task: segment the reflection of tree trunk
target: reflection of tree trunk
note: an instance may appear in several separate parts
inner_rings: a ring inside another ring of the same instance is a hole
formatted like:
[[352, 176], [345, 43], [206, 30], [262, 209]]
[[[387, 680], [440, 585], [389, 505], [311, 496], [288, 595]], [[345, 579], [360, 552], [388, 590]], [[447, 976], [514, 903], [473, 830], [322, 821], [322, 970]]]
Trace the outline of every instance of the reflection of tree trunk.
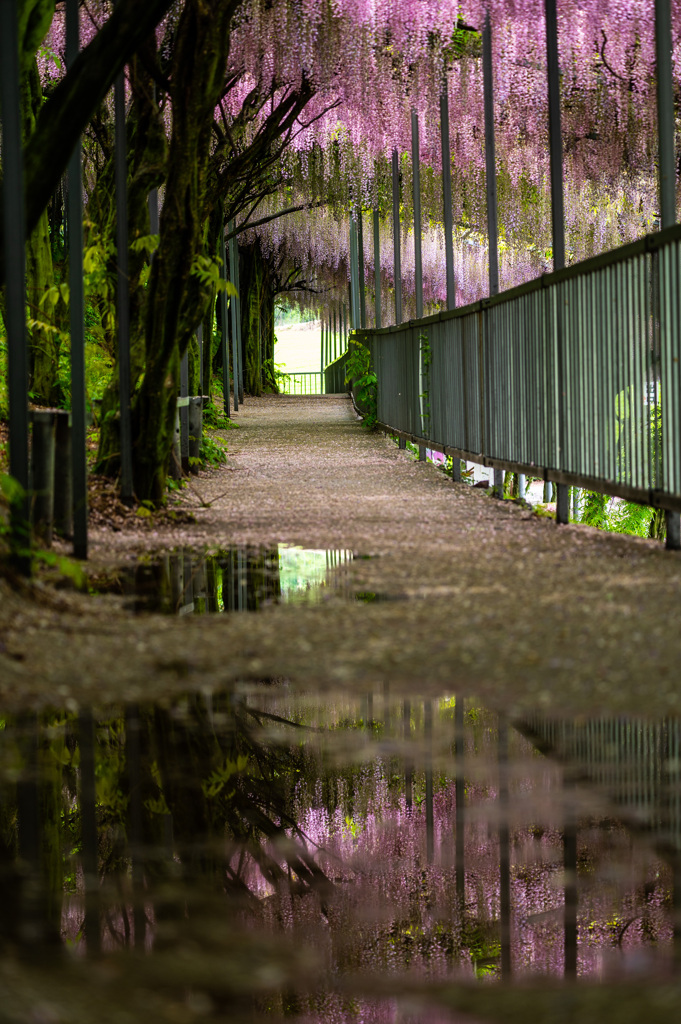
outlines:
[[464, 769], [464, 715], [463, 698], [456, 696], [455, 701], [455, 860], [456, 896], [460, 917], [462, 921], [465, 908], [465, 877], [464, 854], [464, 812], [465, 792]]
[[565, 900], [564, 919], [564, 972], [566, 977], [573, 978], [577, 976], [577, 903], [578, 899], [577, 888], [577, 824], [575, 818], [573, 791], [574, 784], [565, 772], [564, 777], [564, 825], [563, 836], [564, 858], [564, 896]]
[[405, 777], [405, 805], [407, 810], [411, 810], [413, 799], [413, 766], [411, 760], [409, 747], [411, 734], [411, 710], [410, 701], [405, 698], [403, 706], [403, 718], [405, 749], [404, 769]]
[[500, 858], [500, 915], [501, 937], [501, 973], [504, 980], [511, 977], [511, 890], [510, 867], [510, 831], [508, 819], [509, 803], [508, 780], [508, 727], [504, 719], [500, 718], [499, 724], [498, 747], [499, 777], [499, 809], [500, 817], [499, 836]]
[[429, 864], [433, 862], [434, 856], [434, 826], [433, 803], [433, 783], [432, 750], [433, 712], [431, 701], [427, 700], [424, 703], [424, 735], [426, 746], [425, 784], [426, 824], [426, 859]]

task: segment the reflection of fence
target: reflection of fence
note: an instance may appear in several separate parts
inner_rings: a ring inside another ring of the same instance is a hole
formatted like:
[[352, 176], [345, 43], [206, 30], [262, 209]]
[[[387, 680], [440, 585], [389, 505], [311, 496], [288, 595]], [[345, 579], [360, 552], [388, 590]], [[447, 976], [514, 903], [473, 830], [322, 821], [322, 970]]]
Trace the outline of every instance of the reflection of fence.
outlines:
[[662, 852], [679, 857], [681, 849], [681, 720], [674, 718], [651, 721], [640, 718], [602, 716], [577, 722], [566, 720], [551, 720], [537, 714], [515, 725], [524, 732], [546, 753], [564, 762], [577, 777], [594, 784], [615, 804], [626, 823], [645, 829]]
[[281, 394], [294, 395], [317, 395], [325, 393], [322, 384], [322, 374], [320, 370], [314, 371], [288, 372], [283, 374], [278, 377], [278, 383]]
[[[461, 458], [672, 509], [681, 509], [681, 311], [678, 282], [681, 259], [681, 226], [677, 226], [475, 304], [394, 327], [356, 332], [370, 347], [378, 380], [378, 418], [381, 424], [427, 447]], [[430, 384], [424, 400], [424, 350], [428, 352]]]

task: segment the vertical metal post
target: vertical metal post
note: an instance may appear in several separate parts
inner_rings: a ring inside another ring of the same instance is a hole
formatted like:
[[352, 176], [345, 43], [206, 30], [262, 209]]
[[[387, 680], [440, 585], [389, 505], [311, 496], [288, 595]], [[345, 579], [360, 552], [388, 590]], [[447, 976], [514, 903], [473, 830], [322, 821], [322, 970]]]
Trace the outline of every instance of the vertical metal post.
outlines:
[[[662, 229], [669, 227], [676, 222], [675, 134], [672, 68], [671, 0], [655, 0], [655, 38], [656, 42], [659, 167], [659, 197]], [[666, 549], [677, 550], [681, 547], [681, 522], [678, 512], [665, 510], [666, 528]]]
[[422, 228], [421, 205], [420, 170], [420, 148], [418, 114], [412, 108], [411, 118], [412, 161], [413, 171], [413, 207], [414, 229], [415, 292], [416, 296], [416, 318], [420, 320], [423, 316], [423, 285], [422, 262]]
[[[231, 315], [233, 392], [233, 408], [236, 413], [239, 408], [239, 387], [238, 378], [240, 321], [239, 294], [232, 296], [230, 303]], [[234, 237], [229, 240], [229, 278], [238, 293], [238, 284], [237, 257]], [[229, 372], [227, 364], [227, 386], [229, 386]], [[234, 230], [234, 223], [230, 222], [230, 230]]]
[[503, 499], [504, 470], [494, 469], [493, 474], [494, 481], [493, 486], [493, 496], [498, 499]]
[[400, 217], [400, 188], [399, 155], [395, 148], [392, 154], [392, 185], [393, 219], [394, 265], [394, 288], [395, 310], [395, 324], [402, 324], [402, 295]]
[[151, 235], [159, 235], [160, 229], [158, 203], [158, 188], [152, 188], [148, 195], [149, 224]]
[[350, 219], [350, 273], [351, 295], [351, 327], [355, 329], [359, 328], [360, 322], [359, 273], [358, 242], [358, 235], [357, 224], [353, 214]]
[[130, 364], [128, 243], [127, 176], [127, 150], [125, 94], [125, 70], [116, 77], [114, 88], [115, 142], [116, 245], [117, 249], [117, 303], [118, 325], [118, 354], [120, 405], [121, 499], [126, 505], [133, 502], [132, 451], [130, 408], [131, 373]]
[[448, 83], [445, 75], [440, 100], [441, 140], [442, 162], [443, 197], [443, 214], [445, 237], [446, 278], [447, 310], [456, 308], [456, 297], [454, 271], [453, 244], [453, 230], [451, 184], [451, 165], [449, 123]]
[[333, 310], [333, 320], [332, 343], [330, 357], [330, 362], [334, 362], [336, 357], [337, 335], [337, 314], [336, 305], [334, 301]]
[[676, 195], [674, 109], [672, 69], [672, 41], [670, 0], [655, 0], [655, 31], [657, 74], [657, 93], [659, 164], [659, 195], [661, 219], [661, 228], [667, 228], [676, 222]]
[[493, 77], [491, 28], [489, 12], [487, 10], [482, 36], [485, 135], [486, 179], [489, 258], [489, 290], [491, 296], [498, 294], [499, 287], [498, 239], [497, 193], [496, 178]]
[[199, 324], [197, 330], [196, 336], [199, 355], [199, 395], [203, 395], [203, 324]]
[[357, 223], [358, 233], [358, 266], [359, 284], [360, 316], [359, 325], [362, 329], [366, 328], [366, 300], [365, 277], [365, 262], [364, 247], [363, 224], [363, 210], [359, 206]]
[[237, 296], [235, 297], [237, 314], [236, 323], [237, 328], [236, 333], [236, 356], [235, 371], [238, 381], [238, 400], [242, 405], [244, 400], [244, 370], [243, 361], [242, 328], [240, 285], [239, 252], [238, 241], [236, 236], [232, 241], [234, 260], [235, 286], [237, 290]]
[[18, 567], [26, 574], [30, 574], [30, 559], [26, 556], [30, 542], [29, 520], [28, 385], [28, 360], [25, 323], [25, 215], [20, 104], [20, 82], [16, 0], [0, 0], [0, 106], [2, 110], [2, 143], [3, 165], [2, 197], [4, 220], [4, 254], [6, 277], [6, 324], [8, 347], [8, 362], [10, 473], [23, 489], [23, 497], [12, 505], [11, 516], [12, 544]]
[[565, 265], [563, 171], [563, 157], [560, 96], [560, 77], [558, 49], [556, 0], [545, 0], [548, 82], [551, 198], [552, 222], [553, 270], [562, 269]]
[[382, 325], [381, 298], [380, 246], [380, 232], [379, 213], [378, 209], [374, 208], [373, 213], [373, 232], [374, 266], [375, 298], [375, 328], [379, 329]]
[[[565, 265], [564, 205], [563, 186], [563, 156], [560, 99], [560, 79], [557, 26], [556, 0], [545, 0], [549, 110], [550, 162], [553, 265], [554, 270], [562, 269]], [[564, 450], [563, 437], [565, 431], [564, 384], [562, 324], [559, 313], [557, 326], [558, 336], [558, 415], [559, 449], [561, 458]], [[556, 523], [568, 523], [567, 484], [557, 484]]]
[[[190, 465], [189, 460], [189, 411], [188, 404], [186, 401], [180, 408], [180, 444], [181, 462], [183, 473], [188, 474]], [[186, 350], [184, 354], [181, 358], [180, 371], [180, 397], [186, 400], [188, 397], [188, 353]]]
[[[86, 404], [84, 330], [83, 250], [81, 156], [81, 142], [79, 138], [68, 164], [68, 194], [69, 288], [71, 366], [71, 443], [73, 530], [73, 553], [76, 558], [86, 559], [88, 554], [88, 495], [87, 491]], [[68, 0], [66, 10], [66, 66], [70, 68], [79, 53], [79, 0]]]
[[[221, 347], [223, 370], [223, 405], [225, 418], [230, 418], [230, 391], [229, 368], [228, 327], [228, 301], [227, 292], [223, 289], [220, 294], [221, 327]], [[231, 273], [227, 265], [227, 258], [224, 229], [221, 233], [221, 257], [223, 278], [233, 283]], [[232, 335], [236, 330], [234, 310], [234, 297], [229, 303], [232, 327]], [[232, 230], [234, 222], [229, 222], [228, 231]]]

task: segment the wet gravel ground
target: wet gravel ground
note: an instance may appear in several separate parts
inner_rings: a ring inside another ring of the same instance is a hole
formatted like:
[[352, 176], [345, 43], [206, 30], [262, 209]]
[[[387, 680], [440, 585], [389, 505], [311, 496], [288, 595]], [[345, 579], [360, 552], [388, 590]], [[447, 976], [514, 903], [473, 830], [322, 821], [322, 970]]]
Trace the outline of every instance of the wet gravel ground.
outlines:
[[44, 587], [25, 595], [0, 582], [0, 692], [5, 705], [155, 697], [182, 689], [285, 678], [302, 688], [344, 688], [365, 693], [458, 693], [512, 713], [535, 709], [576, 713], [598, 710], [651, 714], [680, 712], [681, 631], [678, 622], [681, 594], [681, 554], [666, 552], [657, 542], [608, 534], [578, 525], [561, 527], [513, 503], [495, 501], [480, 490], [452, 482], [432, 465], [419, 463], [384, 436], [364, 431], [346, 397], [304, 398], [273, 397], [248, 400], [238, 413], [239, 429], [223, 433], [229, 448], [228, 465], [198, 477], [182, 495], [181, 506], [194, 512], [196, 523], [136, 531], [92, 531], [92, 572], [107, 571], [145, 552], [179, 547], [288, 543], [310, 548], [342, 548], [355, 552], [342, 583], [348, 592], [371, 591], [390, 599], [368, 603], [334, 600], [315, 606], [273, 606], [256, 615], [173, 618], [129, 615], [118, 598], [57, 593]]

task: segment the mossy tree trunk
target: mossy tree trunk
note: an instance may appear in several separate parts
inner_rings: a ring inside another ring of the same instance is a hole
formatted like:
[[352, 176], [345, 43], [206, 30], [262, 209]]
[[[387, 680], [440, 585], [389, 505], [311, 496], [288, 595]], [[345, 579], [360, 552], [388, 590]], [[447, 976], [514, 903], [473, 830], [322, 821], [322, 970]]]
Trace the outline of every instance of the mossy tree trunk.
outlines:
[[240, 248], [240, 272], [242, 339], [242, 353], [244, 369], [244, 390], [251, 395], [261, 395], [264, 389], [277, 389], [274, 377], [274, 306], [276, 283], [272, 268], [263, 255], [260, 242], [257, 240], [249, 246]]
[[[128, 160], [128, 233], [131, 246], [140, 237], [149, 234], [148, 193], [164, 181], [167, 156], [167, 145], [162, 114], [154, 98], [153, 82], [144, 69], [140, 59], [134, 58], [128, 68], [132, 100], [127, 122]], [[119, 410], [118, 338], [115, 326], [115, 291], [112, 286], [110, 293], [96, 304], [101, 342], [114, 360], [114, 372], [102, 400], [100, 440], [97, 461], [97, 471], [116, 476], [120, 467]], [[116, 221], [113, 138], [113, 125], [101, 111], [96, 132], [103, 145], [104, 165], [88, 206], [88, 217], [95, 226], [96, 238], [91, 230], [89, 241], [105, 247], [115, 241]], [[131, 392], [135, 389], [145, 368], [145, 332], [147, 317], [148, 289], [141, 286], [144, 278], [149, 272], [149, 253], [129, 248], [130, 340]], [[116, 257], [114, 248], [108, 260], [108, 275], [112, 285], [116, 278]], [[155, 57], [155, 39], [147, 43], [148, 61]]]
[[149, 285], [149, 307], [145, 339], [146, 361], [144, 377], [132, 405], [133, 461], [134, 488], [139, 500], [163, 501], [169, 457], [173, 441], [176, 399], [179, 381], [180, 360], [209, 303], [210, 295], [205, 293], [192, 270], [193, 261], [202, 248], [202, 210], [211, 143], [213, 112], [222, 92], [229, 41], [229, 26], [237, 2], [224, 4], [218, 0], [187, 0], [180, 16], [170, 74], [173, 115], [165, 196], [160, 225], [160, 244], [153, 261]]

